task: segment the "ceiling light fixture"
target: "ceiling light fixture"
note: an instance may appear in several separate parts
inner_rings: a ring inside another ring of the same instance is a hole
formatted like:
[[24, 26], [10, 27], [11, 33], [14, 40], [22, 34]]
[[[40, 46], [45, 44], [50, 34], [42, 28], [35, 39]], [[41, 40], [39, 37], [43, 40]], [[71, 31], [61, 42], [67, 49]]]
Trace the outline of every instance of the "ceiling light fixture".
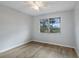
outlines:
[[42, 8], [44, 6], [42, 1], [29, 1], [30, 4], [32, 8], [38, 11], [41, 9], [39, 8]]

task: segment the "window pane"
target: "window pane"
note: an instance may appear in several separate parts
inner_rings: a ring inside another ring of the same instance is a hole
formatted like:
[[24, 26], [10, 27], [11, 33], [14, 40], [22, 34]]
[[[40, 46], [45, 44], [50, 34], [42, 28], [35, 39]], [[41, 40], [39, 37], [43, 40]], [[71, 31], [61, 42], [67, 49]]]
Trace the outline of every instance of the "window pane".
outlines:
[[60, 19], [62, 18], [58, 17], [54, 17], [56, 18], [43, 19], [40, 20], [40, 32], [49, 33], [47, 32], [52, 33], [56, 33], [60, 32]]
[[50, 32], [52, 33], [56, 33], [60, 32], [60, 17], [55, 17], [57, 18], [51, 18], [49, 19], [50, 27]]
[[40, 22], [40, 32], [48, 32], [48, 19], [41, 19]]

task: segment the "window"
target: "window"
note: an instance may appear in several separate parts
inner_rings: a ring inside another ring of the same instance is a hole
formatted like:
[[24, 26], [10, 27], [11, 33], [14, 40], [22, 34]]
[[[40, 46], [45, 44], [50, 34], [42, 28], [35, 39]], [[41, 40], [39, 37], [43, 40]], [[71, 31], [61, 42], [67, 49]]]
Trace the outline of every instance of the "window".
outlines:
[[58, 17], [54, 17], [56, 18], [43, 19], [40, 20], [40, 32], [49, 33], [56, 33], [60, 32], [60, 19], [62, 18]]

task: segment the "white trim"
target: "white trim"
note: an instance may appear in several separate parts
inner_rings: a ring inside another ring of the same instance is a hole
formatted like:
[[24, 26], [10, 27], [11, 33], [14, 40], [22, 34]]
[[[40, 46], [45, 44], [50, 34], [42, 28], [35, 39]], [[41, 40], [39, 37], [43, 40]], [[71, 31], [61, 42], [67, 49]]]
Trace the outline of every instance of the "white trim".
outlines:
[[44, 43], [56, 45], [67, 47], [76, 49], [74, 48], [76, 47], [71, 46], [63, 45], [55, 43], [47, 42], [44, 41], [32, 40], [33, 41]]

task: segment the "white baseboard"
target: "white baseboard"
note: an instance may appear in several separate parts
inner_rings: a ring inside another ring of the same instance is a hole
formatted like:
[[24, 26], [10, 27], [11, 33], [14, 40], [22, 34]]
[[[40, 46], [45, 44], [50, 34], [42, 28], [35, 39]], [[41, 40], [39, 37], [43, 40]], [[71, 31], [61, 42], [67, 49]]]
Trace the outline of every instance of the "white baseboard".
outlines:
[[9, 50], [17, 47], [30, 42], [31, 41], [26, 41], [28, 42], [24, 42], [20, 43], [17, 45], [12, 46], [12, 47], [1, 50], [0, 49], [0, 53], [1, 53], [5, 52]]
[[55, 43], [48, 42], [44, 41], [32, 40], [33, 41], [44, 43], [56, 45], [67, 47], [71, 48], [75, 48], [75, 47], [64, 45], [59, 44]]

